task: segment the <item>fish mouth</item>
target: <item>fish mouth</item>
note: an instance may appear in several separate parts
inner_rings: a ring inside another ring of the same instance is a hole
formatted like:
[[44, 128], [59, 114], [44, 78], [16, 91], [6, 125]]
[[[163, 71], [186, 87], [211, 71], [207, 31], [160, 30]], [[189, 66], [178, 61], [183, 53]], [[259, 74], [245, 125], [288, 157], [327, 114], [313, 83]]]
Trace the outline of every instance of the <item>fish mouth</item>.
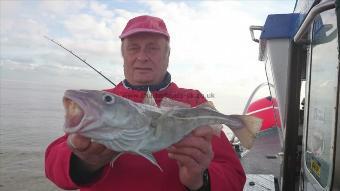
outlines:
[[65, 128], [74, 128], [78, 126], [81, 122], [84, 117], [85, 114], [83, 109], [82, 108], [78, 103], [67, 97], [64, 97], [63, 99], [63, 103], [65, 111]]

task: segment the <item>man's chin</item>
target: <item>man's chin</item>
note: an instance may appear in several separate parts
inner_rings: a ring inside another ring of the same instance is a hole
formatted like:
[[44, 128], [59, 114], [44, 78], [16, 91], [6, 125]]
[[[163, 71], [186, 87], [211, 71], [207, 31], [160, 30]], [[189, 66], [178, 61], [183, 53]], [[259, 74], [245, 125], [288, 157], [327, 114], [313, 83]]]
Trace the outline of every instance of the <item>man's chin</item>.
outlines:
[[153, 84], [153, 80], [149, 78], [144, 78], [146, 77], [142, 78], [135, 78], [134, 83], [133, 81], [134, 85], [152, 85]]

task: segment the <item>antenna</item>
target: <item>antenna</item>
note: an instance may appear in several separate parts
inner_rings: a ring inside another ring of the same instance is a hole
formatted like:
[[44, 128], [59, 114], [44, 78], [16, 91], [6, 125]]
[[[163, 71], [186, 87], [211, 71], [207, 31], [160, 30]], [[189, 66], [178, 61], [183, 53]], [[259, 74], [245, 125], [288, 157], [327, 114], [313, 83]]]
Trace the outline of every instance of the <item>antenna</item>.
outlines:
[[67, 51], [80, 60], [88, 66], [95, 71], [100, 75], [106, 79], [108, 81], [115, 86], [117, 85], [113, 82], [100, 72], [85, 61], [86, 60], [81, 58], [70, 50], [66, 48], [62, 45], [54, 40], [46, 36], [43, 36], [47, 39], [56, 44], [62, 48]]

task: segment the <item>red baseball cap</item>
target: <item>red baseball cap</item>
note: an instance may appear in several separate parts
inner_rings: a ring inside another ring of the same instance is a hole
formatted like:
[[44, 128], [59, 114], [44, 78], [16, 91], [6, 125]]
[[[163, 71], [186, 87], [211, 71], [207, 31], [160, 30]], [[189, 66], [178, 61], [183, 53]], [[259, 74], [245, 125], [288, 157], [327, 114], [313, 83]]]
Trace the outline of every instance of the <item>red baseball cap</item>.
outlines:
[[123, 39], [130, 35], [142, 32], [146, 32], [155, 33], [161, 34], [165, 36], [169, 39], [170, 37], [167, 30], [166, 26], [163, 20], [157, 17], [156, 17], [145, 15], [141, 16], [140, 16], [130, 19], [119, 37]]

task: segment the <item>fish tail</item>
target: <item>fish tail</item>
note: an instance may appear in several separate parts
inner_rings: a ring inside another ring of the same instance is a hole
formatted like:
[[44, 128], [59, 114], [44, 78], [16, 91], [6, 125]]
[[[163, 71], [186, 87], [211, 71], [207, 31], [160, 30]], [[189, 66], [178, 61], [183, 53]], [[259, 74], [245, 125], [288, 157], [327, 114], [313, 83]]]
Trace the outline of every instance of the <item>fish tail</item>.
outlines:
[[240, 141], [242, 145], [243, 146], [248, 149], [249, 149], [252, 147], [255, 140], [256, 136], [262, 125], [262, 119], [260, 119], [256, 117], [244, 115], [233, 115], [236, 117], [240, 119], [244, 125], [244, 127], [242, 128], [231, 128], [231, 129], [235, 135]]

